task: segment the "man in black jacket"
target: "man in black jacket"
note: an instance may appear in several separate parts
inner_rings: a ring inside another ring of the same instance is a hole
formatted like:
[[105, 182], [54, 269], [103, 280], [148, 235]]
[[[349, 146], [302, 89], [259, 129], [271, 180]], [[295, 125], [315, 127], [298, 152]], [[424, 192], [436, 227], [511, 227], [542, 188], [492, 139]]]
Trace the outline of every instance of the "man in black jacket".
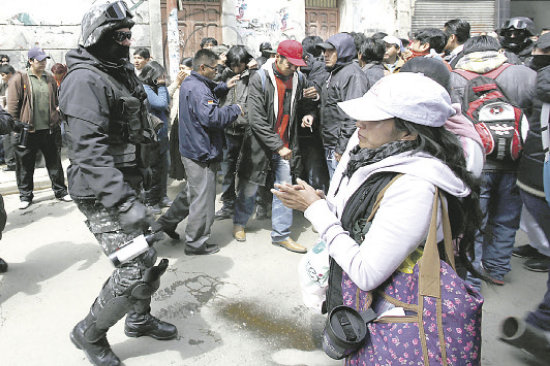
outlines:
[[[286, 40], [279, 44], [275, 59], [268, 60], [259, 71], [252, 76], [249, 83], [248, 106], [249, 125], [247, 127], [237, 171], [240, 180], [238, 196], [235, 205], [233, 235], [237, 241], [246, 241], [245, 226], [254, 209], [254, 199], [259, 186], [265, 186], [268, 173], [272, 170], [275, 177], [275, 183], [292, 182], [292, 176], [299, 176], [301, 169], [301, 161], [298, 144], [298, 124], [296, 108], [302, 96], [306, 78], [296, 69], [307, 64], [302, 60], [302, 46], [298, 41]], [[285, 207], [278, 198], [274, 197], [272, 207], [272, 243], [294, 252], [305, 253], [307, 249], [290, 239], [290, 229], [292, 225], [292, 210]]]
[[346, 148], [348, 140], [356, 129], [355, 122], [338, 107], [337, 103], [363, 96], [368, 91], [368, 79], [354, 59], [358, 57], [353, 37], [346, 33], [339, 33], [328, 38], [326, 42], [317, 45], [324, 50], [326, 69], [331, 73], [321, 91], [321, 104], [320, 111], [321, 135], [323, 140], [329, 173], [331, 179], [342, 154]]
[[[150, 225], [150, 214], [138, 198], [147, 166], [140, 154], [155, 137], [148, 115], [145, 92], [129, 60], [129, 50], [133, 17], [123, 0], [112, 3], [93, 6], [83, 17], [82, 24], [81, 46], [67, 53], [66, 58], [69, 71], [62, 84], [59, 97], [61, 111], [66, 123], [70, 163], [67, 172], [71, 195], [80, 210], [86, 217], [86, 224], [99, 242], [105, 254], [112, 256], [138, 236], [143, 235]], [[105, 283], [86, 317], [75, 326], [70, 335], [72, 342], [87, 355], [88, 359], [95, 365], [120, 365], [121, 361], [113, 352], [106, 338], [107, 330], [126, 314], [125, 333], [131, 337], [148, 336], [163, 340], [177, 337], [177, 327], [151, 316], [150, 298], [160, 285], [160, 277], [168, 265], [165, 259], [158, 266], [154, 266], [157, 258], [156, 251], [145, 244], [125, 260], [121, 258], [115, 270]]]

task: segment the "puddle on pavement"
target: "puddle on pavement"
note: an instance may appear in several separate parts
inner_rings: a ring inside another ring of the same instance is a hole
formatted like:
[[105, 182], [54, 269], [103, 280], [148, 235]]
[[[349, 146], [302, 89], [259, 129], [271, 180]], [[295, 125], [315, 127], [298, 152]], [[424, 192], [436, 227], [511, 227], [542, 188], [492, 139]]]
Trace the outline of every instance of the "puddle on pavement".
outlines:
[[[153, 301], [160, 302], [170, 299], [177, 299], [177, 301], [165, 306], [157, 311], [156, 316], [160, 318], [177, 319], [185, 319], [191, 317], [196, 313], [199, 312], [201, 307], [209, 301], [216, 297], [219, 288], [224, 283], [219, 279], [202, 273], [182, 280], [177, 280], [167, 284], [167, 286], [159, 289], [153, 296]], [[191, 273], [183, 273], [188, 276]]]
[[267, 342], [274, 343], [281, 348], [290, 348], [308, 351], [314, 350], [318, 348], [319, 340], [315, 339], [310, 328], [299, 324], [295, 319], [280, 317], [268, 311], [267, 308], [262, 308], [256, 304], [242, 302], [225, 304], [221, 309], [221, 315], [228, 320], [237, 324], [239, 328], [256, 334], [264, 338]]

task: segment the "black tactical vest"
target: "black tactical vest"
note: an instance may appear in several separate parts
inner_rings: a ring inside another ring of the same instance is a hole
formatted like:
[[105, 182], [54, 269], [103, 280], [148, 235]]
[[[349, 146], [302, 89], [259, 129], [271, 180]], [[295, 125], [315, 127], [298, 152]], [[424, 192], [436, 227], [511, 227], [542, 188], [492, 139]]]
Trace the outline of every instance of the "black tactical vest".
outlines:
[[[109, 107], [108, 148], [108, 153], [113, 157], [116, 168], [137, 167], [149, 167], [149, 150], [147, 145], [157, 140], [156, 137], [149, 112], [146, 97], [141, 100], [136, 97], [121, 83], [109, 74], [89, 65], [81, 64], [70, 70], [69, 73], [79, 69], [86, 69], [100, 75], [102, 79], [109, 85], [113, 93], [111, 104]], [[65, 125], [69, 131], [68, 125]]]

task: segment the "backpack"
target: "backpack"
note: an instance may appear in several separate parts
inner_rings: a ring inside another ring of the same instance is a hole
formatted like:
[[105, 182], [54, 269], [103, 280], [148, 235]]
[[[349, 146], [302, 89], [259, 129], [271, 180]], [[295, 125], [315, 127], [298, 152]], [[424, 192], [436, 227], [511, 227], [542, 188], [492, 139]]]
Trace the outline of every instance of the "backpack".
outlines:
[[464, 96], [462, 102], [462, 110], [465, 116], [473, 123], [476, 130], [480, 136], [488, 159], [512, 162], [518, 160], [522, 149], [522, 143], [520, 131], [521, 122], [524, 117], [522, 110], [508, 99], [499, 86], [495, 79], [511, 64], [505, 63], [496, 69], [482, 75], [469, 71], [458, 69], [452, 70], [468, 80], [464, 90]]

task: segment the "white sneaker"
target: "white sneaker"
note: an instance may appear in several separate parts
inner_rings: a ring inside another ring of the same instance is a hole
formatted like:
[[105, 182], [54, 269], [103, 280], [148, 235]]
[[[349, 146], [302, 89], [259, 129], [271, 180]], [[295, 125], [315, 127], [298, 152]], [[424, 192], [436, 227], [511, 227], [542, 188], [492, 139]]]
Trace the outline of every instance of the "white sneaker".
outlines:
[[68, 194], [63, 196], [57, 199], [60, 201], [67, 202], [72, 202], [73, 200]]
[[29, 201], [20, 201], [18, 208], [21, 210], [24, 210], [28, 208], [31, 204], [31, 202]]

